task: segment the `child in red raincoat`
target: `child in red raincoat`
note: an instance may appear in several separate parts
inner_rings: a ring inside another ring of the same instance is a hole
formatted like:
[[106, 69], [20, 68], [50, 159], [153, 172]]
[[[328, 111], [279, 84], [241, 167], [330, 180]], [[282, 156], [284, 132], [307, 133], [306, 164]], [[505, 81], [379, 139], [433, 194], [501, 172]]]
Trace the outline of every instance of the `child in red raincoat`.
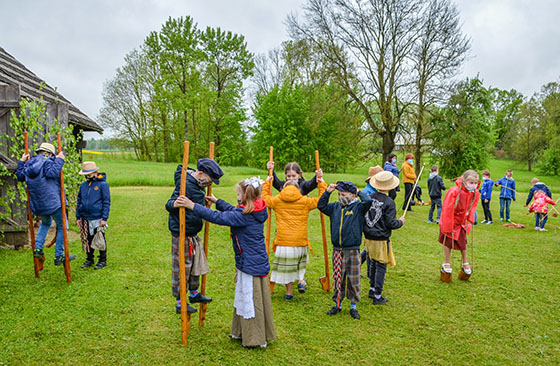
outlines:
[[452, 248], [461, 251], [462, 259], [462, 264], [465, 274], [470, 275], [472, 271], [467, 259], [467, 235], [470, 231], [475, 220], [475, 214], [477, 205], [480, 197], [480, 193], [477, 189], [479, 185], [479, 177], [477, 172], [473, 170], [467, 170], [456, 182], [456, 186], [449, 189], [444, 199], [441, 217], [439, 223], [440, 227], [439, 242], [444, 245], [445, 261], [442, 266], [443, 273], [452, 273], [452, 269], [449, 261]]
[[536, 219], [535, 230], [540, 231], [548, 231], [544, 227], [547, 221], [548, 217], [548, 204], [556, 205], [556, 202], [546, 195], [544, 191], [540, 190], [535, 192], [533, 201], [529, 207], [529, 212], [534, 212], [536, 215]]

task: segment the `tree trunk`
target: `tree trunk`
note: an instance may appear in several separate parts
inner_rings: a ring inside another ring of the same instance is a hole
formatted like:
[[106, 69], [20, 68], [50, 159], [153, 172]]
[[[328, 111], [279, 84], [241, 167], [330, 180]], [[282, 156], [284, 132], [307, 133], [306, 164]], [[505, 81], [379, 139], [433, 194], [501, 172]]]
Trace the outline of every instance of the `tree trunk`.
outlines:
[[169, 154], [168, 141], [167, 120], [167, 114], [163, 112], [162, 113], [163, 134], [163, 140], [164, 158], [166, 163], [170, 162], [169, 161]]
[[383, 141], [383, 156], [385, 157], [392, 152], [393, 152], [395, 146], [394, 139], [394, 134], [388, 131], [385, 131], [381, 133], [381, 134]]
[[423, 132], [424, 114], [424, 109], [421, 101], [421, 103], [418, 108], [417, 123], [416, 127], [415, 146], [415, 152], [414, 150], [415, 158], [415, 172], [417, 176], [420, 172], [421, 166], [421, 161], [423, 153], [422, 148], [422, 136]]

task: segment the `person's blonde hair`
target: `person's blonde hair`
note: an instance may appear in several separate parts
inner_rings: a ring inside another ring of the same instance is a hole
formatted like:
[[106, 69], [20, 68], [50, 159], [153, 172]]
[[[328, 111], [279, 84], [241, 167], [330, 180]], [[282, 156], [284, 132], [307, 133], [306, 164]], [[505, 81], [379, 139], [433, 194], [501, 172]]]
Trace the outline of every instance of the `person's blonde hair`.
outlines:
[[299, 184], [297, 180], [287, 180], [284, 185], [283, 187], [285, 188], [286, 187], [290, 185], [294, 186], [299, 189]]
[[[475, 178], [478, 182], [479, 178], [479, 174], [474, 170], [468, 170], [463, 173], [463, 174], [461, 178], [461, 185], [465, 185], [465, 180], [469, 179], [470, 178]], [[474, 203], [476, 192], [473, 192], [473, 194], [471, 202], [469, 208], [467, 212], [471, 209]], [[456, 201], [454, 207], [455, 210], [457, 206], [460, 196], [461, 190], [459, 190], [459, 194], [457, 196]]]
[[237, 189], [240, 190], [241, 196], [242, 196], [241, 200], [241, 204], [245, 206], [242, 214], [248, 214], [253, 212], [255, 208], [254, 201], [261, 197], [262, 188], [259, 184], [258, 188], [254, 188], [251, 184], [246, 185], [245, 180], [238, 183]]

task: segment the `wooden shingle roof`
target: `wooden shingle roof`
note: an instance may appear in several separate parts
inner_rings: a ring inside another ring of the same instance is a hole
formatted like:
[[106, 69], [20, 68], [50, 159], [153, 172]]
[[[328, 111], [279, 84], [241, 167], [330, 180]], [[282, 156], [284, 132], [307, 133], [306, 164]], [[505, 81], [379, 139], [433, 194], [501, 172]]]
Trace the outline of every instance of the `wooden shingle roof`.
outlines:
[[0, 47], [0, 83], [5, 83], [9, 85], [19, 85], [21, 89], [21, 96], [37, 100], [41, 97], [48, 103], [61, 102], [68, 105], [68, 115], [69, 123], [76, 125], [86, 131], [94, 131], [102, 133], [103, 129], [96, 123], [55, 90], [43, 81], [16, 59]]

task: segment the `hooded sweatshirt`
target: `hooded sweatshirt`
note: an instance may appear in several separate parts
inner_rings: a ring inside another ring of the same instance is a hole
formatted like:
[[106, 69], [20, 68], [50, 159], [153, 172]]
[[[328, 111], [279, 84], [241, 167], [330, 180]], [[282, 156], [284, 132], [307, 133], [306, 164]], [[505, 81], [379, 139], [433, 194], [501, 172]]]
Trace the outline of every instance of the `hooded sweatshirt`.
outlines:
[[236, 268], [245, 273], [255, 276], [264, 277], [269, 273], [270, 269], [268, 254], [267, 255], [264, 233], [264, 223], [268, 217], [266, 210], [266, 203], [260, 198], [254, 201], [255, 209], [251, 214], [243, 214], [243, 206], [235, 207], [220, 199], [216, 203], [217, 211], [209, 209], [200, 204], [195, 204], [193, 211], [194, 215], [210, 222], [217, 224], [231, 227], [231, 235], [233, 248], [235, 255]]
[[111, 200], [109, 186], [106, 180], [106, 173], [98, 173], [96, 177], [91, 180], [87, 180], [81, 184], [77, 198], [76, 219], [95, 220], [101, 219], [107, 222], [109, 215]]
[[51, 214], [61, 208], [60, 189], [60, 176], [65, 160], [54, 156], [49, 157], [39, 153], [26, 162], [18, 161], [18, 165], [16, 173], [17, 179], [22, 182], [25, 181], [30, 195], [30, 206], [31, 210], [35, 216], [46, 216]]
[[327, 188], [327, 184], [323, 181], [318, 183], [319, 191], [319, 197], [310, 197], [302, 195], [299, 189], [292, 185], [285, 186], [279, 194], [273, 197], [270, 194], [270, 181], [264, 181], [262, 192], [262, 197], [269, 208], [274, 209], [277, 223], [276, 234], [273, 244], [275, 249], [276, 246], [308, 246], [307, 227], [308, 217], [311, 210], [316, 209], [319, 198]]
[[526, 205], [529, 205], [536, 191], [540, 190], [544, 192], [550, 198], [552, 198], [552, 194], [549, 188], [542, 182], [536, 182], [530, 190], [526, 203]]
[[428, 187], [429, 195], [431, 199], [441, 199], [442, 194], [442, 190], [446, 190], [443, 180], [437, 173], [430, 173], [430, 175], [427, 181]]

